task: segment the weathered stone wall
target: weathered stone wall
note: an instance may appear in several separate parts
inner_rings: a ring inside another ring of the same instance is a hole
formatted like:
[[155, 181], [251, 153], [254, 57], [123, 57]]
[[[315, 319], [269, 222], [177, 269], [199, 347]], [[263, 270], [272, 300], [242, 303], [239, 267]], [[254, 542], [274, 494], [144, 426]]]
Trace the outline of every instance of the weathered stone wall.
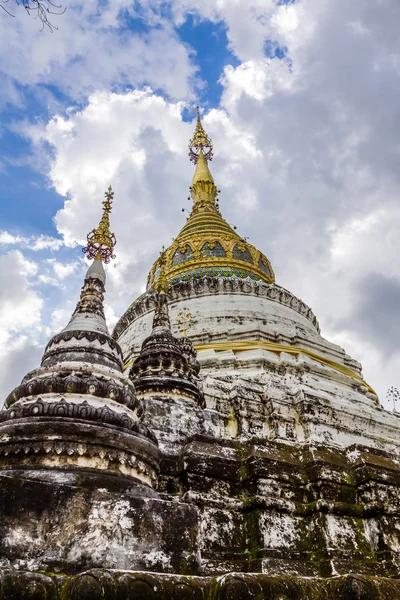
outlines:
[[0, 512], [1, 516], [0, 567], [51, 571], [68, 574], [95, 567], [210, 576], [232, 572], [261, 572], [272, 576], [331, 577], [348, 573], [397, 578], [400, 567], [400, 475], [397, 462], [391, 455], [356, 446], [344, 451], [324, 447], [291, 445], [280, 442], [216, 440], [199, 434], [179, 448], [171, 445], [161, 458], [158, 491], [136, 487], [129, 478], [77, 474], [71, 485], [69, 472], [64, 477], [42, 469], [32, 470], [30, 480], [27, 473], [10, 470], [0, 476]]
[[[82, 570], [90, 568], [140, 569], [152, 571], [194, 573], [199, 569], [197, 550], [197, 538], [198, 524], [196, 509], [185, 502], [161, 500], [149, 488], [147, 498], [130, 480], [119, 477], [100, 479], [95, 473], [91, 482], [87, 473], [82, 486], [61, 484], [53, 474], [49, 473], [49, 482], [23, 478], [11, 473], [0, 475], [0, 567], [10, 567], [25, 570], [43, 570], [66, 574], [78, 573]], [[31, 476], [45, 478], [46, 472], [39, 471]]]
[[209, 438], [187, 444], [178, 458], [162, 462], [160, 488], [179, 495], [197, 507], [200, 533], [198, 541], [202, 574], [224, 573], [230, 571], [252, 571], [278, 575], [289, 574], [314, 577], [353, 573], [397, 577], [400, 565], [400, 475], [398, 465], [391, 456], [357, 447], [342, 452], [322, 447], [296, 447], [285, 444], [261, 442], [213, 444]]

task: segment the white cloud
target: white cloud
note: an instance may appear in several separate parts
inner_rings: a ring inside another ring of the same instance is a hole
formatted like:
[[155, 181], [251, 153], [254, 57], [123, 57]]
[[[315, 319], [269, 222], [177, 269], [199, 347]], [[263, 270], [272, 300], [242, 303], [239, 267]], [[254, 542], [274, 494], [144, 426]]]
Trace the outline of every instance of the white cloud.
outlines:
[[44, 235], [26, 237], [12, 234], [4, 230], [0, 232], [0, 245], [5, 246], [18, 246], [21, 248], [27, 248], [34, 251], [48, 250], [57, 251], [62, 247], [64, 243], [62, 239]]
[[68, 277], [74, 274], [78, 266], [78, 262], [70, 263], [65, 263], [59, 262], [53, 258], [51, 259], [47, 259], [47, 261], [52, 267], [57, 278], [63, 280]]
[[6, 231], [0, 231], [0, 244], [3, 245], [15, 245], [26, 244], [28, 240], [24, 237], [18, 236], [13, 235]]
[[60, 249], [64, 242], [60, 239], [49, 236], [44, 235], [40, 235], [40, 236], [32, 240], [29, 246], [31, 250], [36, 251], [45, 250], [47, 249], [55, 251]]
[[40, 104], [47, 105], [51, 111], [57, 110], [58, 100], [45, 85], [49, 84], [75, 98], [83, 98], [94, 89], [104, 89], [116, 85], [142, 85], [146, 83], [165, 92], [171, 97], [188, 96], [191, 92], [190, 84], [195, 76], [195, 68], [191, 62], [189, 48], [180, 42], [172, 26], [166, 21], [160, 22], [157, 28], [141, 27], [135, 34], [124, 24], [124, 19], [133, 16], [132, 1], [118, 0], [101, 3], [101, 10], [98, 2], [93, 0], [70, 0], [65, 14], [56, 19], [59, 30], [52, 34], [47, 29], [40, 33], [37, 21], [28, 18], [23, 10], [16, 11], [15, 19], [4, 18], [0, 19], [0, 70], [5, 81], [1, 88], [7, 94], [7, 100], [15, 101], [19, 99], [15, 84], [32, 87], [30, 91], [35, 93]]
[[31, 261], [27, 260], [19, 251], [15, 250], [0, 256], [0, 359], [2, 366], [0, 373], [0, 398], [4, 398], [19, 381], [27, 371], [28, 366], [33, 366], [30, 354], [31, 350], [36, 357], [36, 349], [37, 345], [34, 340], [40, 330], [41, 316], [43, 305], [43, 301], [38, 294], [32, 288], [31, 277], [37, 273], [37, 265]]
[[51, 318], [51, 323], [50, 327], [47, 332], [47, 336], [50, 338], [53, 335], [63, 330], [69, 321], [73, 312], [74, 308], [73, 304], [71, 299], [69, 299], [66, 306], [58, 308], [52, 311]]
[[2, 369], [0, 373], [0, 408], [8, 395], [21, 381], [24, 376], [30, 371], [39, 365], [43, 352], [43, 348], [33, 340], [30, 335], [20, 335], [9, 339], [6, 353], [0, 352], [0, 358], [2, 362]]
[[[227, 35], [230, 48], [241, 61], [261, 58], [264, 53], [265, 40], [271, 36], [272, 22], [278, 13], [291, 13], [291, 7], [285, 6], [279, 7], [274, 0], [253, 0], [249, 1], [241, 0], [174, 0], [171, 4], [172, 11], [175, 21], [178, 25], [184, 22], [188, 14], [193, 14], [202, 19], [206, 19], [216, 23], [222, 21], [227, 28]], [[141, 4], [149, 10], [156, 10], [160, 8], [163, 0], [142, 0]], [[289, 18], [282, 16], [278, 21], [282, 28], [292, 26], [295, 16]]]
[[263, 58], [257, 61], [251, 60], [243, 63], [238, 67], [226, 66], [224, 75], [221, 79], [226, 89], [224, 97], [224, 101], [225, 105], [234, 106], [240, 99], [244, 92], [256, 100], [261, 101], [268, 99], [277, 94], [280, 90], [285, 91], [289, 91], [293, 86], [295, 82], [295, 77], [291, 72], [288, 64], [284, 60]]
[[2, 341], [8, 339], [10, 331], [18, 331], [37, 324], [42, 306], [42, 300], [31, 289], [31, 284], [28, 277], [35, 275], [37, 271], [37, 265], [31, 261], [27, 260], [19, 251], [12, 251], [8, 254], [4, 255], [0, 255], [0, 292], [1, 330], [0, 337]]
[[106, 303], [104, 306], [105, 317], [109, 330], [112, 331], [112, 330], [116, 324], [119, 318], [120, 317], [115, 314], [113, 307]]
[[43, 274], [42, 274], [38, 276], [38, 279], [39, 283], [46, 285], [48, 285], [58, 287], [60, 284], [58, 280], [47, 275]]
[[[69, 119], [58, 117], [52, 120], [45, 129], [41, 129], [39, 139], [51, 143], [55, 152], [50, 174], [56, 191], [68, 197], [63, 208], [56, 216], [56, 224], [67, 245], [74, 246], [77, 241], [83, 245], [87, 234], [100, 220], [104, 193], [111, 182], [115, 193], [114, 205], [111, 217], [111, 227], [117, 234], [116, 260], [108, 269], [108, 286], [115, 299], [121, 297], [127, 302], [127, 292], [133, 295], [142, 291], [144, 277], [137, 274], [158, 252], [162, 244], [168, 244], [176, 231], [175, 220], [185, 221], [180, 209], [187, 203], [181, 192], [189, 187], [191, 170], [187, 157], [187, 144], [193, 127], [181, 121], [182, 104], [169, 102], [147, 90], [119, 94], [102, 92], [91, 96], [85, 109], [70, 115]], [[60, 277], [62, 268], [58, 260], [50, 259], [50, 263]], [[239, 146], [248, 143], [244, 135]]]

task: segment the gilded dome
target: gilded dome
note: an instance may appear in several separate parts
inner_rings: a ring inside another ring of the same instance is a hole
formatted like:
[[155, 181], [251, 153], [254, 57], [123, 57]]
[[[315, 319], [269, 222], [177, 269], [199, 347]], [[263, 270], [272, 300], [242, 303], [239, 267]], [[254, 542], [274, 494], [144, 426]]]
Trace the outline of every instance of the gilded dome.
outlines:
[[[222, 217], [219, 208], [216, 187], [207, 163], [212, 157], [212, 144], [203, 128], [198, 113], [196, 131], [189, 145], [191, 159], [196, 163], [196, 169], [190, 189], [193, 205], [192, 210], [183, 228], [163, 255], [165, 263], [165, 273], [169, 286], [179, 282], [206, 276], [213, 277], [217, 276], [247, 278], [274, 284], [275, 276], [269, 260], [258, 250], [238, 234]], [[147, 289], [152, 289], [160, 274], [160, 257], [154, 264], [148, 276]]]

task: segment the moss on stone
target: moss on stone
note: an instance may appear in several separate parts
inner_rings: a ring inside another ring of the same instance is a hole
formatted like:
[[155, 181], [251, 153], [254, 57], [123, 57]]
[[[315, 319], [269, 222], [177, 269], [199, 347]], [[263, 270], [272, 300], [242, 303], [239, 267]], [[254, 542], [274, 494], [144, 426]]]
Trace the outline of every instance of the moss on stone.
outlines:
[[0, 600], [244, 600], [393, 600], [400, 597], [400, 580], [368, 576], [354, 575], [324, 579], [320, 578], [303, 578], [296, 576], [272, 576], [261, 574], [232, 573], [219, 577], [204, 577], [169, 575], [139, 572], [118, 572], [96, 569], [65, 578], [61, 576], [51, 576], [36, 572], [27, 572], [3, 569], [0, 573]]

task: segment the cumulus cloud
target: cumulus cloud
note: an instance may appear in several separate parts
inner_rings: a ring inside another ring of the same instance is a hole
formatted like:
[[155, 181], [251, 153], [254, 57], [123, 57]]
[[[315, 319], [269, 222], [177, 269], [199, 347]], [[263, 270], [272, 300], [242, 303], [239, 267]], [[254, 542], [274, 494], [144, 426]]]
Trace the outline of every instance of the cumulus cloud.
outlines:
[[50, 89], [42, 87], [48, 85], [55, 86], [65, 94], [74, 98], [85, 99], [86, 95], [94, 90], [109, 88], [114, 85], [138, 85], [149, 84], [175, 98], [191, 94], [191, 83], [196, 75], [196, 70], [190, 58], [190, 50], [179, 39], [170, 23], [164, 21], [156, 28], [141, 27], [139, 21], [137, 33], [133, 33], [125, 21], [134, 17], [132, 3], [125, 0], [117, 0], [101, 3], [101, 11], [97, 0], [71, 0], [64, 15], [56, 20], [60, 29], [53, 35], [48, 31], [39, 32], [38, 23], [26, 16], [23, 11], [17, 11], [12, 24], [5, 18], [0, 19], [0, 70], [4, 79], [3, 89], [8, 95], [2, 100], [24, 103], [20, 86], [30, 86], [30, 90], [36, 94], [38, 101], [55, 111], [60, 103], [59, 96], [52, 94]]
[[20, 251], [14, 250], [0, 257], [0, 359], [2, 366], [0, 373], [0, 399], [4, 398], [18, 382], [28, 370], [36, 364], [39, 352], [38, 345], [34, 340], [40, 330], [41, 314], [43, 307], [43, 300], [33, 288], [31, 279], [37, 272], [37, 265], [24, 257]]
[[17, 246], [20, 248], [26, 248], [37, 252], [43, 250], [47, 250], [58, 251], [62, 246], [64, 241], [60, 238], [56, 238], [49, 236], [43, 235], [27, 237], [12, 234], [4, 230], [0, 232], [0, 246]]
[[78, 263], [67, 263], [59, 262], [53, 258], [51, 259], [47, 259], [47, 261], [52, 267], [57, 278], [63, 281], [67, 277], [71, 276], [76, 270]]
[[28, 243], [28, 247], [35, 252], [48, 249], [53, 251], [59, 250], [63, 244], [63, 240], [49, 236], [41, 235], [39, 237], [31, 239]]
[[17, 236], [13, 235], [6, 231], [0, 231], [0, 244], [4, 246], [11, 245], [15, 245], [24, 244], [27, 242], [27, 238], [25, 238], [21, 236]]
[[227, 0], [176, 0], [165, 3], [165, 0], [140, 0], [141, 13], [153, 23], [160, 11], [162, 5], [169, 4], [172, 17], [176, 25], [182, 25], [189, 14], [200, 20], [208, 20], [215, 23], [223, 22], [226, 28], [230, 49], [242, 62], [261, 58], [264, 54], [266, 40], [273, 44], [276, 40], [274, 29], [289, 31], [298, 25], [298, 17], [290, 5], [279, 3], [275, 0], [255, 0], [247, 1], [241, 0], [234, 2]]
[[0, 376], [0, 406], [2, 406], [7, 396], [20, 382], [25, 374], [37, 367], [40, 363], [41, 357], [43, 353], [43, 347], [26, 335], [16, 337], [9, 341], [7, 352], [1, 357], [2, 363], [2, 372]]
[[[182, 102], [168, 102], [148, 89], [123, 94], [99, 92], [91, 96], [85, 108], [66, 117], [58, 116], [41, 129], [35, 143], [51, 143], [54, 153], [50, 176], [57, 192], [68, 197], [64, 206], [54, 219], [66, 245], [84, 244], [87, 233], [97, 225], [102, 213], [102, 201], [106, 190], [111, 183], [115, 194], [111, 225], [117, 236], [116, 261], [108, 267], [108, 287], [115, 301], [122, 295], [124, 301], [143, 291], [146, 269], [164, 244], [168, 245], [176, 232], [176, 222], [183, 224], [182, 206], [189, 206], [186, 200], [190, 179], [191, 168], [187, 156], [187, 142], [192, 133], [192, 124], [183, 123], [181, 116]], [[61, 273], [59, 261], [50, 258], [50, 264]], [[114, 310], [122, 311], [121, 305]]]

